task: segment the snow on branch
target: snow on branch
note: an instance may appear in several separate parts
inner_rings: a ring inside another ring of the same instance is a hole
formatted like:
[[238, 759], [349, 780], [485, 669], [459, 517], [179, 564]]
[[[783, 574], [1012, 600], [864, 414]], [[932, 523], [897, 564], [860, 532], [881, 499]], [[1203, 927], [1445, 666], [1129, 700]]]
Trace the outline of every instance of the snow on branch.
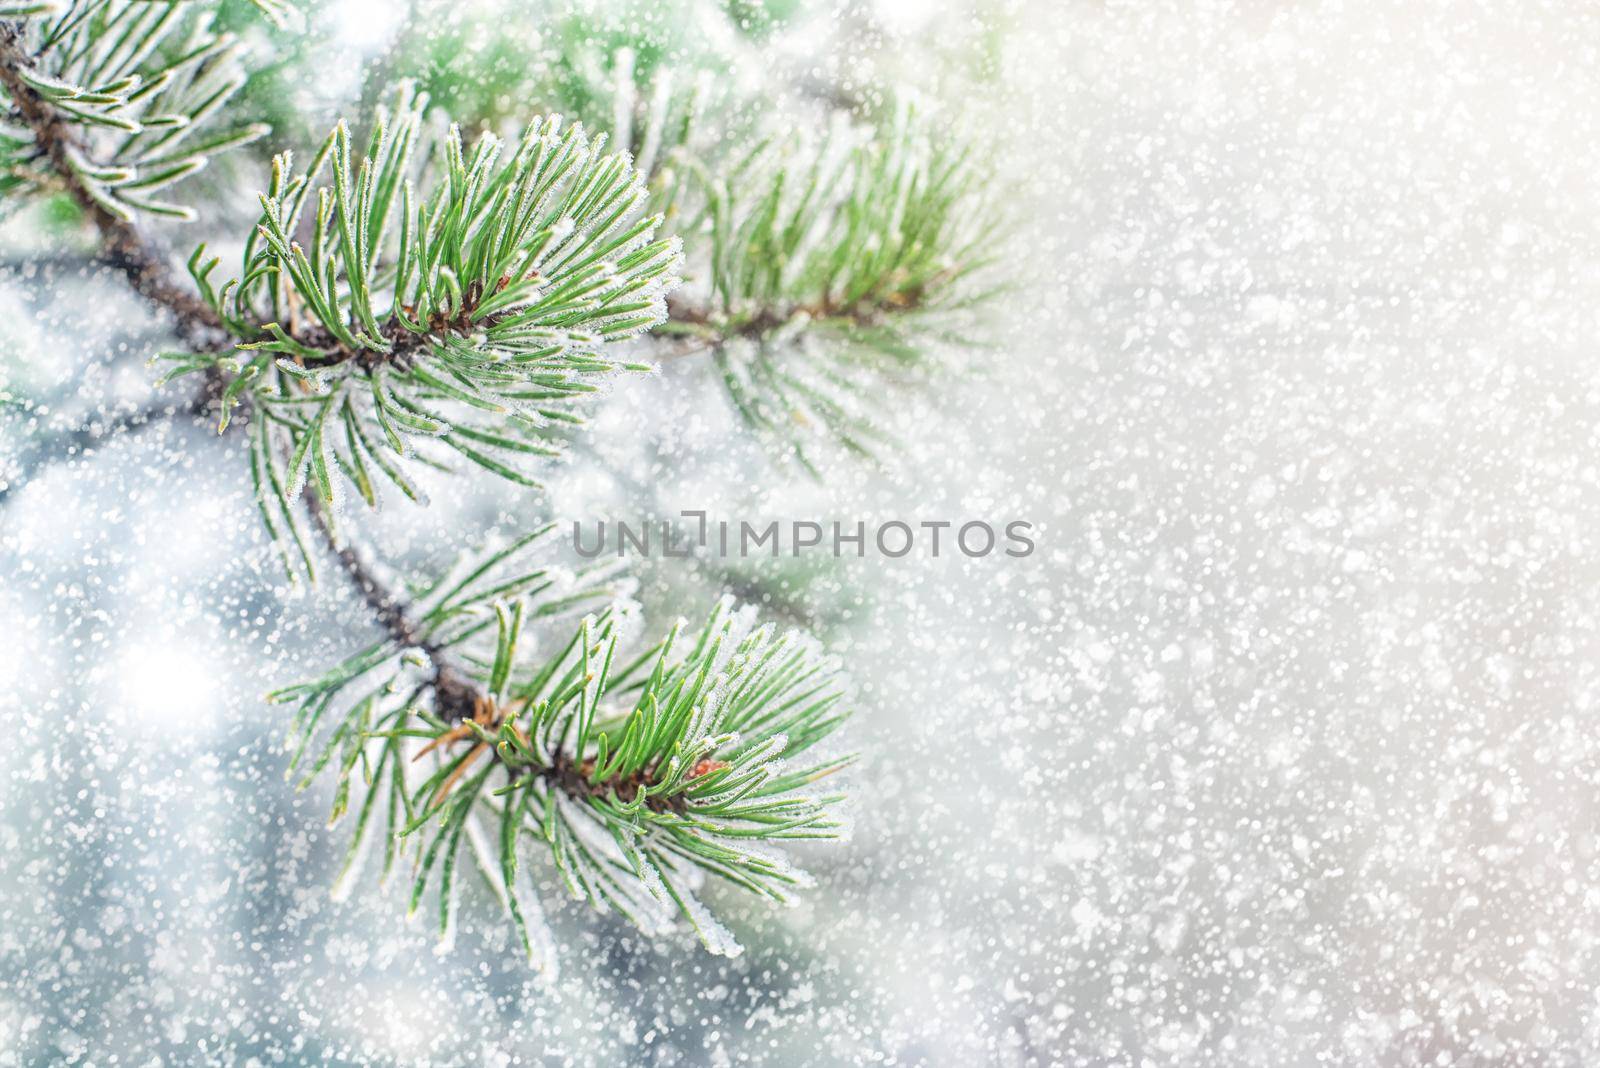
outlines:
[[219, 262], [198, 248], [189, 267], [207, 303], [238, 341], [233, 352], [164, 353], [169, 378], [220, 367], [229, 378], [222, 421], [246, 398], [254, 409], [252, 469], [264, 518], [285, 549], [298, 540], [291, 503], [304, 485], [330, 504], [348, 486], [371, 506], [384, 482], [419, 501], [412, 469], [462, 459], [519, 485], [539, 486], [533, 462], [560, 454], [562, 430], [582, 421], [581, 406], [618, 374], [648, 368], [610, 355], [623, 342], [662, 322], [681, 257], [676, 240], [657, 238], [660, 216], [644, 214], [645, 191], [627, 156], [605, 152], [605, 139], [552, 115], [536, 121], [512, 144], [487, 133], [468, 146], [455, 126], [435, 140], [425, 131], [425, 98], [404, 91], [393, 113], [380, 113], [363, 153], [356, 152], [348, 126], [340, 123], [301, 173], [288, 152], [276, 157], [257, 228], [246, 243], [239, 275], [216, 288], [211, 278]]
[[[354, 810], [355, 826], [339, 888], [348, 888], [382, 814], [385, 875], [402, 855], [413, 854], [411, 911], [436, 887], [440, 936], [449, 937], [454, 914], [457, 862], [465, 842], [509, 914], [527, 954], [547, 974], [556, 966], [538, 902], [518, 882], [520, 859], [529, 847], [547, 852], [569, 895], [622, 915], [648, 933], [660, 933], [681, 915], [713, 952], [738, 953], [738, 943], [695, 895], [707, 874], [779, 903], [808, 879], [774, 847], [786, 841], [838, 836], [837, 795], [818, 794], [812, 785], [849, 763], [846, 756], [807, 758], [848, 715], [838, 667], [806, 637], [756, 625], [753, 612], [724, 601], [697, 630], [678, 623], [660, 640], [628, 655], [632, 610], [610, 570], [574, 574], [515, 566], [520, 554], [549, 534], [547, 526], [471, 567], [460, 580], [441, 582], [417, 600], [410, 645], [391, 637], [362, 650], [321, 677], [272, 694], [275, 701], [296, 703], [291, 774], [319, 742], [301, 785], [330, 770], [336, 777], [334, 820]], [[586, 611], [562, 645], [546, 647], [531, 631]], [[489, 849], [483, 826], [499, 828]]]

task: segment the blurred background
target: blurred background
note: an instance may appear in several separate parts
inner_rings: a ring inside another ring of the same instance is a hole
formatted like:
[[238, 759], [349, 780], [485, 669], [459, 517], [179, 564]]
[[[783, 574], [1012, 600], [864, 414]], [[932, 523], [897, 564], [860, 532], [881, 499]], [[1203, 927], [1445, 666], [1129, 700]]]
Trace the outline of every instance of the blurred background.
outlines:
[[706, 955], [690, 936], [653, 941], [548, 893], [565, 971], [554, 990], [535, 985], [487, 895], [467, 895], [454, 948], [405, 923], [399, 885], [329, 899], [346, 832], [324, 829], [330, 784], [298, 794], [282, 775], [283, 713], [261, 697], [364, 644], [371, 624], [333, 574], [310, 596], [287, 589], [254, 517], [239, 441], [172, 419], [115, 436], [84, 454], [61, 432], [144, 405], [162, 324], [91, 266], [89, 238], [60, 204], [10, 218], [0, 241], [0, 760], [0, 1063], [797, 1064], [1589, 1064], [1600, 1060], [1600, 672], [1600, 367], [1593, 344], [1600, 324], [1600, 9], [1580, 4], [1080, 3], [1073, 0], [518, 4], [328, 0], [291, 31], [230, 8], [260, 68], [242, 104], [278, 131], [214, 182], [205, 221], [166, 231], [175, 246], [239, 228], [271, 150], [307, 143], [408, 76], [468, 123], [595, 107], [577, 58], [635, 48], [640, 75], [665, 62], [873, 107], [884, 83], [941, 101], [986, 136], [1017, 227], [1006, 265], [1019, 286], [995, 315], [974, 375], [894, 399], [905, 454], [880, 469], [839, 461], [815, 481], [773, 464], [739, 429], [708, 367], [687, 358], [615, 389], [544, 497], [495, 486], [439, 484], [428, 511], [393, 507], [361, 524], [385, 557], [417, 572], [547, 516], [668, 517], [685, 508], [785, 519], [1029, 519], [1039, 528], [1033, 557], [639, 562], [640, 598], [652, 620], [700, 612], [725, 588], [819, 634], [858, 683], [852, 840], [804, 851], [820, 883], [787, 911], [712, 892], [748, 951], [733, 961]]

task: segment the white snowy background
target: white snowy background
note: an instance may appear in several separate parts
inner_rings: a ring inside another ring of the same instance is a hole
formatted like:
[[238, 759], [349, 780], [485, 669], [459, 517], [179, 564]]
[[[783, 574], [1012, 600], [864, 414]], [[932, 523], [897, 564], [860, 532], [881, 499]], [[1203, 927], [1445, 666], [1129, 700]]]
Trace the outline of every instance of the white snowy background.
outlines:
[[[748, 950], [733, 961], [707, 956], [689, 936], [653, 942], [577, 906], [555, 908], [565, 974], [553, 990], [535, 984], [486, 896], [468, 895], [455, 946], [438, 955], [426, 925], [404, 926], [401, 887], [364, 885], [342, 905], [328, 899], [344, 831], [325, 829], [327, 788], [298, 793], [282, 778], [283, 713], [260, 696], [353, 650], [371, 629], [335, 574], [311, 597], [288, 595], [262, 545], [238, 448], [182, 422], [152, 427], [6, 486], [0, 528], [0, 1063], [1443, 1065], [1600, 1062], [1600, 730], [1600, 440], [1600, 10], [1588, 4], [1038, 3], [855, 6], [812, 31], [826, 51], [964, 104], [995, 133], [1018, 223], [1017, 281], [979, 378], [903, 400], [907, 455], [884, 473], [838, 464], [819, 485], [772, 467], [736, 429], [707, 370], [687, 360], [616, 390], [544, 501], [491, 485], [365, 523], [386, 556], [423, 565], [549, 514], [668, 515], [683, 507], [801, 519], [1030, 519], [1041, 528], [1034, 557], [870, 559], [756, 577], [791, 595], [774, 610], [816, 629], [858, 681], [852, 840], [804, 851], [820, 882], [790, 911], [713, 893]], [[160, 325], [110, 281], [72, 266], [41, 273], [14, 265], [53, 250], [16, 223], [0, 231], [0, 372], [42, 408], [0, 419], [0, 481], [39, 432], [148, 395], [142, 356], [161, 343]], [[640, 569], [651, 618], [703, 611], [730, 575], [656, 560]], [[981, 36], [998, 64], [994, 77], [962, 79], [959, 54]]]

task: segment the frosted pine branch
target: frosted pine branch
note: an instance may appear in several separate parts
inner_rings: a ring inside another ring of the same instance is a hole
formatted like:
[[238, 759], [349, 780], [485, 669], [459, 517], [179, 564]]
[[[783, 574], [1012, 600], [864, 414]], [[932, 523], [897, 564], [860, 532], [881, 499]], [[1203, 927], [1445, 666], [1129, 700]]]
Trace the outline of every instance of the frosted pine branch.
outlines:
[[[421, 501], [420, 469], [461, 463], [532, 488], [597, 394], [625, 374], [649, 369], [635, 354], [697, 347], [714, 359], [730, 398], [751, 428], [806, 462], [818, 436], [867, 454], [881, 443], [869, 404], [896, 373], [925, 367], [938, 316], [963, 312], [985, 296], [972, 282], [991, 259], [996, 228], [968, 150], [903, 111], [888, 123], [833, 121], [834, 137], [763, 140], [740, 122], [707, 123], [707, 79], [658, 70], [643, 88], [630, 52], [601, 67], [615, 92], [587, 125], [547, 114], [509, 135], [471, 135], [429, 117], [426, 97], [403, 86], [361, 135], [340, 121], [301, 168], [288, 150], [274, 157], [235, 272], [198, 247], [185, 282], [139, 226], [141, 216], [191, 214], [164, 191], [263, 131], [227, 125], [228, 100], [242, 82], [236, 47], [198, 0], [75, 0], [62, 12], [0, 23], [5, 203], [65, 191], [99, 233], [103, 254], [141, 295], [170, 312], [186, 347], [159, 355], [168, 379], [199, 375], [205, 384], [187, 411], [219, 405], [221, 426], [244, 424], [258, 512], [291, 577], [311, 573], [322, 540], [381, 636], [319, 677], [272, 695], [296, 706], [291, 771], [306, 785], [331, 773], [335, 816], [356, 816], [342, 890], [370, 842], [382, 838], [385, 870], [413, 855], [412, 909], [435, 893], [442, 932], [450, 931], [462, 845], [482, 865], [530, 957], [553, 972], [554, 952], [521, 863], [539, 851], [570, 894], [655, 932], [682, 917], [714, 952], [737, 952], [737, 943], [698, 896], [708, 876], [778, 902], [807, 880], [776, 848], [792, 840], [838, 836], [837, 797], [816, 786], [848, 761], [823, 745], [847, 714], [843, 676], [807, 637], [780, 633], [726, 601], [700, 626], [636, 644], [622, 575], [519, 565], [547, 528], [410, 598], [338, 526], [350, 493], [375, 506], [384, 486]], [[661, 232], [669, 217], [691, 246]], [[625, 151], [608, 151], [607, 125]]]
[[[570, 576], [548, 567], [525, 571], [507, 567], [551, 532], [544, 527], [421, 596], [403, 627], [318, 678], [272, 695], [296, 706], [292, 770], [308, 762], [303, 787], [325, 771], [336, 775], [334, 818], [357, 813], [341, 886], [363, 856], [379, 810], [385, 811], [385, 874], [407, 850], [415, 850], [411, 910], [435, 887], [441, 937], [450, 933], [458, 857], [476, 819], [500, 826], [498, 886], [527, 953], [543, 968], [554, 969], [535, 903], [516, 888], [520, 856], [528, 844], [548, 850], [567, 892], [656, 934], [681, 914], [714, 952], [737, 953], [738, 943], [696, 898], [695, 887], [707, 874], [779, 902], [808, 878], [772, 848], [789, 840], [837, 837], [836, 796], [813, 792], [812, 786], [849, 762], [843, 755], [804, 760], [848, 714], [837, 668], [806, 639], [755, 625], [752, 612], [723, 603], [698, 632], [676, 627], [661, 641], [624, 659], [631, 609], [614, 601], [620, 591], [608, 569]], [[553, 657], [526, 639], [536, 620], [560, 620], [596, 604]], [[464, 672], [446, 666], [446, 657], [477, 666]]]
[[169, 378], [204, 370], [228, 376], [223, 412], [248, 398], [253, 408], [252, 469], [264, 520], [284, 550], [297, 539], [290, 501], [306, 485], [330, 505], [346, 486], [374, 506], [382, 484], [415, 501], [423, 498], [413, 471], [463, 460], [525, 487], [539, 486], [534, 464], [561, 452], [563, 429], [581, 423], [583, 405], [618, 374], [647, 368], [608, 354], [663, 320], [680, 258], [676, 241], [655, 237], [661, 218], [643, 213], [646, 192], [625, 156], [605, 153], [605, 140], [553, 116], [534, 122], [514, 144], [486, 134], [469, 147], [455, 128], [431, 145], [422, 122], [426, 100], [403, 92], [393, 113], [381, 113], [360, 155], [345, 124], [336, 127], [303, 173], [288, 152], [276, 158], [257, 228], [247, 241], [239, 275], [217, 287], [211, 281], [218, 262], [197, 249], [190, 270], [214, 315], [238, 341], [232, 350], [165, 354]]

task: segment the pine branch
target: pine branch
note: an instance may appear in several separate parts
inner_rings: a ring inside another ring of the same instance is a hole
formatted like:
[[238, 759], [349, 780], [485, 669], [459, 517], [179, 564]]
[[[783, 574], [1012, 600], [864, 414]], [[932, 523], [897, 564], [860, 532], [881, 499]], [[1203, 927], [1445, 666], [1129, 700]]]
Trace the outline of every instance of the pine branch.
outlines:
[[[144, 213], [191, 219], [190, 208], [154, 198], [204, 167], [216, 154], [245, 144], [266, 133], [259, 124], [217, 130], [211, 121], [245, 81], [237, 60], [242, 49], [234, 35], [214, 30], [216, 4], [185, 0], [68, 0], [62, 10], [21, 11], [22, 22], [7, 22], [22, 41], [28, 62], [17, 74], [34, 94], [49, 102], [58, 119], [79, 134], [64, 162], [99, 204], [122, 218]], [[33, 172], [28, 165], [40, 148], [9, 128], [0, 132], [0, 152], [15, 163], [0, 183], [7, 197], [29, 192], [30, 180], [47, 181], [51, 171]], [[19, 13], [0, 9], [0, 21]], [[15, 101], [5, 101], [7, 110], [15, 111]]]
[[1004, 232], [994, 190], [974, 145], [904, 106], [885, 122], [868, 125], [834, 112], [820, 139], [795, 132], [767, 138], [750, 150], [736, 138], [717, 139], [708, 150], [673, 144], [654, 188], [657, 203], [682, 212], [681, 231], [690, 236], [688, 282], [669, 302], [669, 319], [657, 332], [678, 339], [668, 358], [709, 353], [736, 414], [782, 458], [795, 460], [815, 477], [814, 449], [833, 445], [870, 459], [896, 446], [883, 426], [885, 386], [924, 382], [952, 347], [973, 347], [967, 331], [987, 303], [1004, 288], [985, 279], [1003, 247]]
[[469, 146], [454, 128], [433, 146], [421, 121], [427, 100], [403, 91], [395, 107], [380, 114], [361, 153], [345, 124], [336, 127], [305, 172], [297, 172], [289, 153], [276, 157], [256, 232], [246, 243], [239, 275], [216, 289], [210, 279], [219, 262], [197, 249], [189, 268], [204, 298], [236, 341], [232, 351], [163, 354], [171, 378], [203, 370], [226, 375], [225, 408], [248, 401], [255, 411], [253, 465], [262, 515], [293, 574], [298, 537], [289, 503], [307, 484], [329, 504], [348, 486], [372, 507], [385, 481], [414, 501], [422, 498], [412, 470], [464, 460], [520, 485], [540, 486], [530, 462], [559, 455], [566, 430], [582, 422], [582, 406], [615, 375], [649, 369], [611, 357], [609, 350], [661, 322], [679, 258], [677, 241], [655, 238], [660, 216], [641, 215], [646, 195], [626, 156], [605, 153], [604, 141], [549, 115], [509, 145], [487, 134]]
[[[825, 739], [846, 715], [836, 667], [809, 640], [754, 625], [753, 614], [723, 603], [697, 633], [677, 628], [628, 662], [621, 656], [632, 608], [619, 603], [588, 614], [554, 656], [536, 643], [529, 657], [526, 629], [617, 596], [612, 573], [602, 570], [568, 576], [550, 566], [522, 572], [515, 560], [552, 532], [547, 526], [418, 595], [388, 639], [363, 649], [322, 676], [271, 695], [273, 700], [295, 703], [291, 773], [311, 758], [302, 787], [330, 768], [337, 774], [333, 817], [358, 813], [341, 887], [357, 869], [376, 813], [387, 801], [386, 874], [409, 846], [415, 849], [412, 908], [437, 884], [441, 935], [451, 930], [456, 853], [481, 820], [500, 824], [500, 870], [487, 872], [533, 960], [547, 972], [556, 967], [536, 904], [514, 887], [519, 845], [526, 840], [549, 850], [571, 896], [620, 913], [649, 933], [662, 931], [675, 913], [686, 917], [712, 951], [736, 954], [739, 946], [694, 896], [698, 880], [708, 873], [779, 902], [807, 878], [768, 847], [787, 840], [836, 837], [842, 828], [831, 812], [839, 797], [812, 794], [811, 785], [848, 763], [848, 757], [789, 763]], [[415, 782], [408, 770], [424, 758], [430, 761]], [[358, 805], [350, 799], [358, 781], [367, 790]]]
[[[251, 406], [252, 470], [269, 531], [268, 484], [309, 571], [310, 557], [287, 502], [303, 494], [311, 519], [385, 636], [320, 677], [272, 696], [296, 704], [294, 774], [337, 700], [376, 673], [381, 681], [341, 711], [301, 785], [327, 767], [337, 768], [334, 818], [347, 811], [355, 777], [367, 784], [345, 870], [353, 871], [378, 804], [388, 799], [385, 871], [414, 842], [413, 911], [436, 876], [441, 930], [450, 929], [459, 846], [468, 839], [530, 956], [554, 974], [554, 955], [535, 900], [517, 891], [519, 845], [544, 843], [570, 893], [656, 932], [683, 915], [713, 952], [737, 953], [740, 947], [694, 895], [708, 873], [777, 901], [808, 879], [765, 843], [838, 836], [834, 796], [813, 795], [810, 785], [848, 763], [844, 757], [796, 767], [783, 762], [823, 741], [846, 716], [837, 668], [804, 637], [778, 634], [724, 603], [693, 638], [681, 643], [679, 627], [624, 667], [618, 657], [630, 612], [607, 567], [570, 575], [550, 566], [505, 577], [500, 566], [554, 529], [540, 528], [451, 581], [404, 599], [335, 531], [324, 424], [337, 401], [349, 451], [331, 453], [340, 471], [372, 502], [363, 453], [404, 488], [371, 441], [381, 431], [396, 455], [411, 455], [398, 432], [438, 436], [492, 471], [498, 465], [451, 436], [506, 449], [517, 442], [452, 422], [442, 411], [485, 406], [485, 400], [547, 402], [570, 396], [584, 375], [618, 369], [593, 356], [598, 343], [638, 334], [662, 318], [677, 245], [651, 241], [657, 220], [631, 218], [643, 195], [625, 160], [606, 156], [578, 130], [545, 120], [498, 169], [499, 142], [483, 139], [468, 153], [455, 134], [445, 141], [440, 191], [416, 205], [405, 165], [416, 112], [392, 141], [380, 129], [357, 170], [344, 127], [337, 129], [310, 172], [296, 177], [281, 156], [239, 281], [213, 292], [199, 252], [190, 264], [201, 302], [174, 282], [164, 259], [84, 172], [82, 145], [59, 100], [98, 106], [119, 96], [65, 86], [51, 99], [9, 25], [0, 53], [0, 83], [37, 149], [100, 232], [103, 247], [138, 293], [169, 310], [189, 337], [258, 354], [245, 369], [228, 365], [217, 348], [176, 358], [177, 372], [202, 371], [224, 407]], [[560, 653], [528, 656], [522, 628], [600, 603], [612, 605], [586, 616]], [[318, 191], [311, 255], [292, 236], [322, 163], [332, 158], [333, 186]], [[273, 428], [288, 429], [295, 453], [287, 481], [275, 468]], [[386, 263], [384, 233], [399, 189], [401, 251]], [[481, 840], [484, 818], [500, 824], [498, 866]], [[432, 755], [434, 772], [416, 786], [407, 781], [410, 763]], [[132, 13], [112, 0], [85, 0], [87, 11]], [[380, 372], [405, 380], [413, 393], [386, 393]], [[353, 409], [349, 386], [370, 389], [370, 408]]]
[[77, 161], [87, 156], [87, 147], [80, 133], [34, 85], [28, 75], [36, 74], [32, 58], [24, 49], [21, 26], [7, 22], [0, 25], [0, 84], [20, 119], [32, 135], [35, 145], [49, 162], [54, 178], [99, 233], [101, 259], [121, 273], [137, 293], [170, 312], [180, 336], [197, 345], [221, 344], [225, 336], [220, 318], [189, 286], [180, 282], [161, 249], [149, 241], [127, 218], [114, 212], [90, 187]]

